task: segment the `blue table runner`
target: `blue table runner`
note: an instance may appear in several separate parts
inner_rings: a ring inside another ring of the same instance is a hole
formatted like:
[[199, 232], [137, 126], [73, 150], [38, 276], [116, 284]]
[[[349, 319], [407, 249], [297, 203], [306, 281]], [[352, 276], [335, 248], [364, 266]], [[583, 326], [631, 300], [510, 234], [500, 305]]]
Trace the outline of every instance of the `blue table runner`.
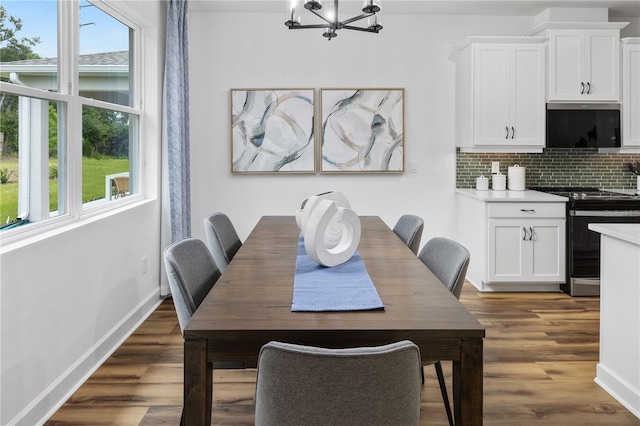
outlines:
[[299, 241], [294, 281], [293, 296], [291, 311], [311, 311], [315, 312], [328, 311], [355, 311], [384, 309], [384, 305], [381, 300], [360, 256], [358, 251], [346, 262], [337, 266], [328, 268], [318, 264], [306, 253], [302, 237]]

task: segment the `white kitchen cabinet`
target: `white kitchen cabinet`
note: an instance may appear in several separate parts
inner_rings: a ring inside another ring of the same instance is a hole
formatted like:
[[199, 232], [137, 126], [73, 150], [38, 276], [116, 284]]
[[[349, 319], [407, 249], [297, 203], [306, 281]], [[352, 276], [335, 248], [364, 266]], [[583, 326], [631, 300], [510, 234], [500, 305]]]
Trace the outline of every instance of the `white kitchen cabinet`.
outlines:
[[549, 48], [548, 101], [579, 101], [586, 102], [599, 101], [620, 102], [620, 29], [551, 29], [547, 31]]
[[640, 37], [622, 39], [622, 115], [622, 151], [626, 148], [630, 148], [636, 152], [640, 151], [640, 47]]
[[566, 260], [566, 198], [532, 191], [479, 191], [458, 189], [458, 239], [472, 254], [466, 278], [482, 291], [559, 291], [559, 284], [565, 282]]
[[458, 47], [457, 57], [456, 118], [456, 143], [464, 151], [474, 151], [497, 152], [501, 151], [540, 152], [545, 144], [545, 69], [546, 65], [544, 39], [531, 37], [516, 37], [507, 39], [499, 37], [470, 37]]
[[490, 219], [488, 226], [489, 262], [488, 269], [488, 282], [556, 282], [564, 281], [564, 255], [565, 221], [557, 219], [538, 219], [529, 220], [513, 219]]

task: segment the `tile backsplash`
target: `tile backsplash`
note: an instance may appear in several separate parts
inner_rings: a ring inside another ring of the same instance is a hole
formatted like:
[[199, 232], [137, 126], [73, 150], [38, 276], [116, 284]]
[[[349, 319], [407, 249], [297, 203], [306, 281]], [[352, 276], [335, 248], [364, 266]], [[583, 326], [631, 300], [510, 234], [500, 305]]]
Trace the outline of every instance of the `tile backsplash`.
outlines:
[[595, 187], [603, 189], [635, 189], [637, 184], [636, 176], [627, 168], [627, 163], [635, 163], [640, 161], [640, 154], [619, 154], [599, 153], [597, 148], [546, 148], [543, 153], [478, 153], [456, 152], [457, 188], [475, 188], [475, 177], [482, 175], [487, 177], [491, 175], [491, 161], [500, 161], [500, 173], [507, 175], [509, 166], [517, 164], [521, 167], [526, 167], [526, 187], [543, 186], [572, 186]]

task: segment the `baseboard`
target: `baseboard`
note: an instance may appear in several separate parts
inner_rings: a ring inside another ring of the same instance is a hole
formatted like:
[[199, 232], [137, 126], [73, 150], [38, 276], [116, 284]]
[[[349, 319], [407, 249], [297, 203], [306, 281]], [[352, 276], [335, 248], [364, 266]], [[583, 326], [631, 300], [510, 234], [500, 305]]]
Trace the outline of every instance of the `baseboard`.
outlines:
[[541, 283], [523, 282], [487, 283], [481, 280], [479, 284], [474, 280], [471, 279], [467, 276], [466, 280], [478, 290], [482, 292], [560, 292], [559, 283]]
[[114, 352], [148, 317], [159, 305], [162, 301], [158, 289], [149, 295], [143, 300], [125, 317], [97, 342], [79, 359], [74, 363], [56, 380], [49, 386], [33, 401], [13, 419], [7, 425], [43, 425], [67, 400]]
[[533, 283], [529, 282], [515, 283], [484, 283], [483, 281], [482, 291], [489, 292], [560, 292], [559, 283]]
[[619, 376], [605, 365], [598, 363], [596, 367], [596, 375], [595, 382], [634, 415], [640, 419], [640, 390], [632, 384], [625, 380]]

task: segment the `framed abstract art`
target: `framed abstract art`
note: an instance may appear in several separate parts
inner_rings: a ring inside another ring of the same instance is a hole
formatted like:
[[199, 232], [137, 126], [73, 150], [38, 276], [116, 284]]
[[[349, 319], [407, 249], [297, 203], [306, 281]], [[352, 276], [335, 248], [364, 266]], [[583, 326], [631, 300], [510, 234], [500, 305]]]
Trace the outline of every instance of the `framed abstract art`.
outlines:
[[231, 105], [231, 173], [316, 173], [316, 156], [314, 123], [315, 89], [230, 89]]
[[404, 173], [404, 88], [392, 88], [390, 89], [321, 89], [320, 168], [321, 173]]

